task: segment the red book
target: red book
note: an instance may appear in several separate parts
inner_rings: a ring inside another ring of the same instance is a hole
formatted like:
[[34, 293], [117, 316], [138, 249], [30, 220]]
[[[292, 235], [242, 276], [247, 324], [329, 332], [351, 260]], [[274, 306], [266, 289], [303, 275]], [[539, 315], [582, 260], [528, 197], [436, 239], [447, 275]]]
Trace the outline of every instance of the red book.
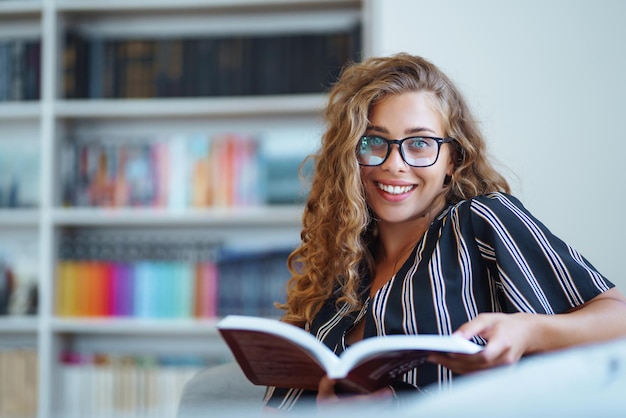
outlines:
[[361, 340], [348, 348], [342, 355], [338, 356], [311, 334], [298, 327], [272, 319], [231, 315], [219, 322], [217, 328], [228, 345], [244, 373], [251, 382], [258, 385], [317, 390], [320, 379], [326, 375], [337, 380], [339, 386], [353, 392], [368, 393], [386, 386], [423, 362], [431, 352], [441, 352], [473, 354], [481, 351], [482, 347], [460, 337], [439, 335], [395, 335]]
[[101, 315], [108, 317], [113, 316], [113, 282], [114, 264], [111, 262], [101, 262], [100, 265], [102, 270], [101, 272], [102, 298], [102, 302], [100, 306], [101, 310]]
[[197, 316], [205, 318], [212, 318], [217, 317], [218, 312], [217, 308], [218, 302], [218, 272], [217, 265], [213, 262], [201, 262], [197, 267], [198, 273], [198, 295], [197, 299], [198, 307], [196, 310]]

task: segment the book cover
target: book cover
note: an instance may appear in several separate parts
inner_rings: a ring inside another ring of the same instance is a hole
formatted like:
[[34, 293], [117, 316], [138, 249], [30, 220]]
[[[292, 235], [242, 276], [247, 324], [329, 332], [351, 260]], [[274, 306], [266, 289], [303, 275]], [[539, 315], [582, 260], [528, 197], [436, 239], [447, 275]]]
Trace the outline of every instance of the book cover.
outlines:
[[256, 317], [229, 315], [217, 324], [218, 330], [249, 380], [256, 385], [260, 385], [317, 390], [320, 379], [325, 375], [338, 380], [338, 385], [352, 392], [368, 393], [388, 385], [424, 362], [428, 354], [434, 352], [449, 352], [471, 354], [479, 352], [483, 347], [456, 336], [430, 335], [396, 335], [366, 339], [354, 344], [339, 356], [335, 354], [312, 335], [302, 329], [277, 320]]

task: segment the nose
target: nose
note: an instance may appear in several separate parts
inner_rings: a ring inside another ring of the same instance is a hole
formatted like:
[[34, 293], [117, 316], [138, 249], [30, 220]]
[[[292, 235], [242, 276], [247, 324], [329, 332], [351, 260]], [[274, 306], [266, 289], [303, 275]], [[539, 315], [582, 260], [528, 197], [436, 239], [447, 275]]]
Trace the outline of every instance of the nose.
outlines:
[[389, 171], [400, 171], [405, 170], [408, 166], [402, 157], [400, 150], [400, 144], [390, 144], [391, 148], [389, 154], [387, 158], [382, 165], [382, 168]]

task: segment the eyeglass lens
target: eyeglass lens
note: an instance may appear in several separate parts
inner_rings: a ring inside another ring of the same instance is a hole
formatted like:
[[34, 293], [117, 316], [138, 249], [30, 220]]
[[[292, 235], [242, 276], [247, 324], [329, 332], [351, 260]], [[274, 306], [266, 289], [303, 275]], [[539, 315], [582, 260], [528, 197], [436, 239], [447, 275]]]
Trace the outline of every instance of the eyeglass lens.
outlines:
[[[410, 165], [416, 167], [422, 167], [429, 166], [435, 163], [437, 159], [439, 150], [439, 145], [437, 141], [431, 138], [425, 137], [413, 137], [404, 139], [400, 144], [400, 153], [405, 162]], [[381, 165], [386, 159], [390, 151], [389, 148], [392, 144], [383, 138], [375, 136], [362, 136], [358, 150], [357, 157], [360, 164], [370, 166]]]

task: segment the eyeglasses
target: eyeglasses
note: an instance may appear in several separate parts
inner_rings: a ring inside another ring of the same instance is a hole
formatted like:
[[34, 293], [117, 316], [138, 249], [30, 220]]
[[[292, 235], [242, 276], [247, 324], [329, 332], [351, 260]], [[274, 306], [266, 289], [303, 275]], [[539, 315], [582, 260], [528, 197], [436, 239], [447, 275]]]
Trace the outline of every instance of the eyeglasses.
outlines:
[[391, 144], [397, 144], [399, 148], [400, 154], [404, 162], [413, 167], [426, 167], [431, 166], [436, 163], [442, 143], [454, 142], [454, 138], [445, 138], [418, 136], [414, 137], [409, 137], [398, 140], [391, 140], [375, 135], [366, 135], [361, 138], [357, 146], [356, 151], [358, 163], [362, 166], [378, 166], [383, 164], [391, 153]]

